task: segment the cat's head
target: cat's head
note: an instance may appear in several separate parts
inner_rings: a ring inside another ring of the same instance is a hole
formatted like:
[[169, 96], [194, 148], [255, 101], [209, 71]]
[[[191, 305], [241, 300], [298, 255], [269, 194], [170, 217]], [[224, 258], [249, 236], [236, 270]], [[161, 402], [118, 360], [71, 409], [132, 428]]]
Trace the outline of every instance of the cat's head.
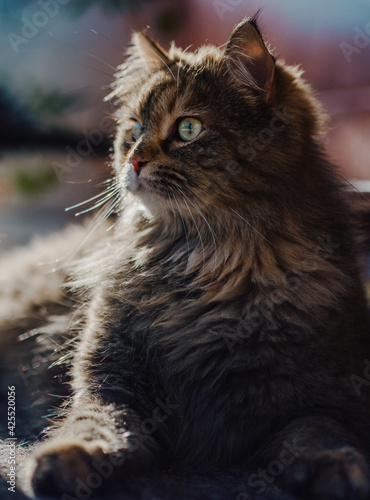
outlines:
[[297, 159], [308, 148], [307, 141], [313, 141], [318, 131], [320, 119], [316, 104], [306, 84], [301, 80], [300, 71], [276, 60], [267, 47], [256, 24], [256, 19], [245, 19], [232, 33], [227, 43], [221, 48], [206, 45], [193, 53], [173, 47], [167, 53], [144, 33], [134, 33], [129, 59], [120, 67], [114, 92], [120, 103], [118, 133], [115, 145], [115, 168], [122, 184], [141, 199], [153, 214], [180, 213], [186, 219], [193, 220], [200, 215], [244, 211], [260, 202], [282, 196], [282, 189], [297, 181], [302, 173], [297, 166]]

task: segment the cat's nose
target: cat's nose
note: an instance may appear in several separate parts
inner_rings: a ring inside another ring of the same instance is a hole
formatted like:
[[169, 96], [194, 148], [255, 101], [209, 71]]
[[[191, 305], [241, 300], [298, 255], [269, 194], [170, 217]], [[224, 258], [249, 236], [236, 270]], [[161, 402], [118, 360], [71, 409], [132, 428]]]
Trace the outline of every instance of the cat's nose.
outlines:
[[129, 157], [129, 159], [136, 174], [139, 175], [143, 167], [149, 163], [149, 161], [141, 155], [135, 154], [135, 153]]

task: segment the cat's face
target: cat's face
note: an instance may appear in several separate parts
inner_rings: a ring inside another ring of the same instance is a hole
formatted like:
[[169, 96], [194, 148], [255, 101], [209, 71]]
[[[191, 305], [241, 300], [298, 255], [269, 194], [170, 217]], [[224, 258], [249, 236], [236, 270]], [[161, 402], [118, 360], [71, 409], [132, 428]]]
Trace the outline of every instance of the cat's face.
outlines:
[[129, 190], [139, 195], [146, 204], [154, 205], [185, 206], [210, 194], [208, 201], [212, 204], [218, 189], [222, 188], [226, 197], [227, 181], [232, 174], [231, 170], [237, 168], [237, 153], [235, 146], [237, 132], [232, 125], [230, 118], [220, 104], [220, 96], [223, 91], [222, 81], [217, 81], [213, 68], [205, 69], [198, 76], [194, 75], [194, 69], [187, 73], [188, 67], [177, 69], [173, 65], [172, 73], [168, 71], [160, 71], [153, 76], [142, 90], [132, 109], [128, 108], [124, 110], [125, 116], [121, 127], [122, 141], [120, 145], [121, 150], [124, 181]]
[[275, 63], [253, 22], [245, 21], [233, 33], [225, 50], [206, 47], [194, 54], [183, 52], [173, 47], [168, 55], [143, 34], [136, 34], [132, 56], [122, 71], [118, 83], [123, 105], [119, 113], [119, 130], [115, 146], [115, 167], [124, 186], [139, 197], [152, 212], [179, 211], [190, 216], [196, 207], [209, 211], [219, 208], [225, 209], [247, 203], [249, 198], [257, 193], [271, 193], [275, 188], [274, 175], [285, 176], [286, 172], [279, 172], [270, 158], [283, 159], [291, 154], [290, 142], [294, 131], [294, 113], [279, 103]]

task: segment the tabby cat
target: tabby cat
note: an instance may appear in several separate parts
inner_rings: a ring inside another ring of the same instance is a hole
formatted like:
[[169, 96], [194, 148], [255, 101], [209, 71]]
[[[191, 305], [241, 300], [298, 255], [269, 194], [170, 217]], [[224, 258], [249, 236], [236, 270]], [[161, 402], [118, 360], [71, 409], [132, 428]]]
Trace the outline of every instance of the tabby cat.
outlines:
[[132, 476], [160, 464], [174, 463], [223, 467], [241, 466], [254, 471], [248, 485], [261, 485], [272, 476], [275, 484], [301, 498], [320, 499], [366, 499], [370, 493], [370, 409], [364, 383], [370, 351], [369, 316], [352, 234], [350, 212], [345, 199], [345, 186], [325, 157], [321, 142], [323, 123], [322, 112], [300, 70], [276, 58], [264, 42], [254, 16], [237, 25], [224, 48], [204, 46], [192, 54], [172, 46], [167, 53], [144, 33], [135, 33], [127, 60], [119, 69], [111, 98], [117, 102], [117, 132], [114, 156], [115, 180], [109, 192], [120, 200], [119, 215], [113, 232], [108, 233], [69, 270], [71, 291], [84, 297], [81, 322], [71, 365], [73, 396], [64, 416], [33, 454], [31, 471], [33, 490], [38, 494], [77, 496], [78, 489], [108, 477], [129, 485]]

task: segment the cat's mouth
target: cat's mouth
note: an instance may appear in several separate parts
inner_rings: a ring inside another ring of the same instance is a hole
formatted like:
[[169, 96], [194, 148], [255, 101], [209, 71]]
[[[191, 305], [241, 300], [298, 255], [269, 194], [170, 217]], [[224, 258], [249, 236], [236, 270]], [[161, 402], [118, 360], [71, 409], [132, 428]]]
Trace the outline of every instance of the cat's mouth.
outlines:
[[139, 197], [144, 204], [148, 206], [148, 208], [153, 209], [160, 207], [169, 206], [172, 210], [181, 203], [182, 196], [185, 196], [184, 192], [185, 188], [184, 184], [185, 180], [184, 176], [177, 173], [168, 165], [153, 161], [148, 163], [139, 171], [135, 170], [130, 163], [126, 171], [125, 184], [126, 189]]
[[143, 188], [143, 185], [142, 178], [134, 172], [133, 168], [130, 165], [127, 176], [127, 180], [126, 184], [128, 189], [133, 192], [136, 192]]
[[148, 165], [145, 170], [138, 172], [130, 165], [127, 175], [126, 182], [126, 186], [129, 191], [140, 194], [146, 192], [151, 192], [156, 191], [155, 186], [155, 180], [153, 179], [153, 175], [150, 171], [150, 166]]
[[138, 197], [140, 202], [147, 208], [152, 215], [167, 213], [168, 205], [169, 202], [171, 207], [171, 202], [168, 201], [169, 197], [170, 186], [165, 187], [165, 182], [161, 180], [160, 175], [156, 174], [154, 165], [152, 168], [153, 172], [150, 172], [150, 167], [139, 175], [131, 168], [129, 168], [126, 175], [125, 184], [126, 189]]

